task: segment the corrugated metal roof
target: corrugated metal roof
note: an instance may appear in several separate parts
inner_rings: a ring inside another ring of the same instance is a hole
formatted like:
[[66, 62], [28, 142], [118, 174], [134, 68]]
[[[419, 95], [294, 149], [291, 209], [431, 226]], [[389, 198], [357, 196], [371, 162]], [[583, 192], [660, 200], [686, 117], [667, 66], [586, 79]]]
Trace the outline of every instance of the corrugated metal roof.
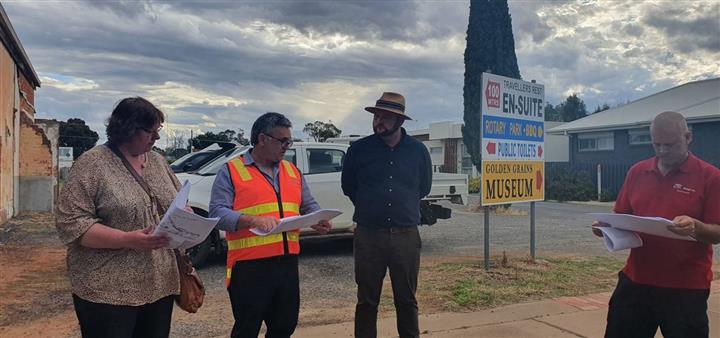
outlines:
[[648, 126], [657, 115], [665, 111], [676, 111], [684, 115], [688, 123], [701, 122], [720, 121], [720, 78], [710, 79], [687, 83], [637, 100], [625, 105], [591, 115], [547, 130], [548, 134], [560, 134], [635, 128]]

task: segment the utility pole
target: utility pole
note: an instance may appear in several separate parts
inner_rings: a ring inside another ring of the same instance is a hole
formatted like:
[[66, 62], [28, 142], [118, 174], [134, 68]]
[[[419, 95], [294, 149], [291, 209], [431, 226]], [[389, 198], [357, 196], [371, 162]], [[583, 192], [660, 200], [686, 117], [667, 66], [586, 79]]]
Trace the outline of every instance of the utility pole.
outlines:
[[193, 149], [192, 148], [193, 132], [192, 128], [190, 131], [189, 148], [189, 152], [192, 152]]

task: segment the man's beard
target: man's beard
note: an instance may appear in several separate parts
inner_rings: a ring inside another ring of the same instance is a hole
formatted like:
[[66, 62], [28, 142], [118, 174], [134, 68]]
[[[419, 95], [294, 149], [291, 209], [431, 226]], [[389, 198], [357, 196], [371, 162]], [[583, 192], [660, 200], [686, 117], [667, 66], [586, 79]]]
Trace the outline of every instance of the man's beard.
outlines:
[[390, 136], [396, 132], [398, 130], [399, 130], [402, 124], [401, 123], [399, 124], [396, 123], [392, 129], [384, 131], [385, 132], [378, 132], [376, 128], [373, 128], [374, 133], [379, 136], [382, 137], [386, 137]]

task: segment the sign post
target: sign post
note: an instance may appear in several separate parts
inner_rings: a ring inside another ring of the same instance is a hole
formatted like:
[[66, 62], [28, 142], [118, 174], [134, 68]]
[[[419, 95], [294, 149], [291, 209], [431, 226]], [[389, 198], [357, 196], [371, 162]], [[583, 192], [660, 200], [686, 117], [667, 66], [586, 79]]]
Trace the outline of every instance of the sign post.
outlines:
[[[545, 192], [544, 139], [544, 85], [487, 73], [482, 73], [483, 92], [482, 96], [481, 149], [482, 153], [481, 170], [481, 206], [486, 206], [522, 202], [531, 202], [531, 256], [535, 259], [535, 201], [543, 201]], [[488, 269], [489, 241], [488, 208], [484, 208], [486, 212], [485, 239], [486, 269]]]

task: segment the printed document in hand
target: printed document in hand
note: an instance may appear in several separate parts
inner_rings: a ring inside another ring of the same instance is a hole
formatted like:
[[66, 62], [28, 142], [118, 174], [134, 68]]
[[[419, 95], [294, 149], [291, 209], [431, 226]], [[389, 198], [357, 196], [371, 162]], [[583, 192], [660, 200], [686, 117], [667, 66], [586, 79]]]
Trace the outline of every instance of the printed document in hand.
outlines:
[[205, 218], [185, 210], [191, 186], [186, 179], [181, 189], [161, 220], [154, 230], [153, 234], [165, 234], [171, 239], [167, 248], [173, 248], [188, 249], [204, 241], [211, 231], [219, 221], [219, 218]]
[[673, 224], [671, 220], [659, 217], [643, 217], [625, 214], [605, 213], [589, 213], [588, 215], [601, 222], [609, 224], [613, 228], [632, 231], [652, 235], [674, 239], [690, 241], [696, 241], [695, 239], [689, 236], [684, 236], [676, 234], [667, 229], [667, 226]]
[[612, 227], [598, 226], [593, 228], [600, 230], [603, 234], [603, 238], [606, 246], [609, 251], [613, 252], [626, 249], [641, 247], [643, 244], [642, 240], [638, 234], [632, 231], [618, 229]]
[[309, 214], [298, 216], [293, 216], [281, 219], [280, 223], [276, 228], [269, 232], [265, 232], [257, 228], [251, 228], [250, 231], [257, 235], [262, 236], [293, 230], [301, 228], [306, 228], [319, 223], [320, 221], [332, 219], [343, 213], [339, 210], [335, 209], [322, 209]]

